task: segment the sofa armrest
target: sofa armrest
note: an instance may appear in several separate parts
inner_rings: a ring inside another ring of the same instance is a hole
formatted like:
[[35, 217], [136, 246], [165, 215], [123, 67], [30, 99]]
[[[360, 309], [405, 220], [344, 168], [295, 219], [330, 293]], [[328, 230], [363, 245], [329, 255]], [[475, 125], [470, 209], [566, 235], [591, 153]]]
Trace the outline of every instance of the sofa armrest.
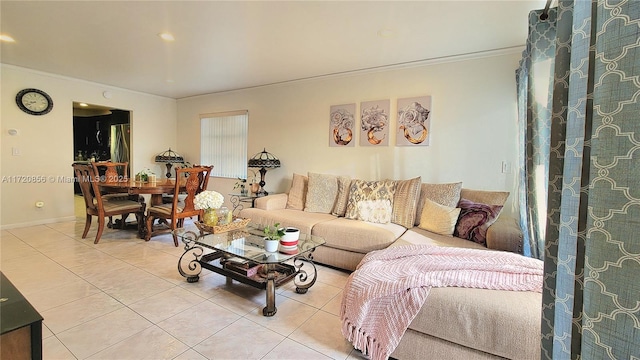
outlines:
[[287, 203], [288, 195], [283, 193], [281, 194], [275, 194], [257, 198], [254, 203], [254, 208], [265, 210], [274, 210], [285, 209]]
[[508, 251], [521, 254], [523, 253], [523, 234], [518, 224], [517, 220], [510, 216], [503, 216], [499, 216], [495, 223], [494, 223], [487, 229], [486, 240], [488, 248], [497, 250]]

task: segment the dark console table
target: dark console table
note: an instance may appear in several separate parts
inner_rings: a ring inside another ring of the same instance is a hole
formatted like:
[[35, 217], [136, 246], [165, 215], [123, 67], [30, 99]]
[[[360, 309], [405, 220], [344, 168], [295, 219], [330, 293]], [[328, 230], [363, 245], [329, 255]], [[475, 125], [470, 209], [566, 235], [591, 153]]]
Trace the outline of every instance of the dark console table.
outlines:
[[10, 359], [14, 360], [27, 359], [42, 359], [42, 317], [5, 276], [0, 271], [0, 359]]

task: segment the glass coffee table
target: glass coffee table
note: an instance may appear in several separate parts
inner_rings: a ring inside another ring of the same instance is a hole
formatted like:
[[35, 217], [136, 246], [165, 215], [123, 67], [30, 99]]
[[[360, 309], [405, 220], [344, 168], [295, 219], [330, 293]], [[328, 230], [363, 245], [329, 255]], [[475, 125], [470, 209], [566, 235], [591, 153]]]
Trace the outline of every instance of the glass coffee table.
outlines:
[[[296, 292], [303, 294], [315, 283], [317, 276], [317, 270], [313, 262], [312, 254], [317, 247], [325, 243], [324, 239], [314, 235], [300, 234], [297, 249], [287, 253], [279, 252], [265, 252], [264, 245], [262, 226], [250, 224], [245, 227], [221, 233], [211, 233], [203, 231], [192, 225], [173, 231], [185, 245], [185, 251], [178, 261], [178, 271], [190, 282], [198, 282], [202, 267], [227, 277], [228, 281], [235, 280], [253, 287], [266, 290], [266, 305], [263, 309], [263, 316], [273, 316], [277, 311], [275, 304], [275, 288], [292, 280], [296, 287]], [[309, 265], [308, 269], [304, 267], [305, 263]]]

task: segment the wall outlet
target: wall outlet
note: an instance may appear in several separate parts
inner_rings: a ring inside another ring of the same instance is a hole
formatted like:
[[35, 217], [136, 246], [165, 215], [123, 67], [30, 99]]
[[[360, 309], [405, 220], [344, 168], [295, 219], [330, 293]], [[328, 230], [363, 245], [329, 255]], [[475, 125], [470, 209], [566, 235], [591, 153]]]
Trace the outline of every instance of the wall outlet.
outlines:
[[20, 156], [21, 154], [20, 149], [16, 147], [12, 147], [12, 156]]
[[501, 172], [506, 174], [507, 173], [511, 173], [511, 166], [510, 162], [506, 161], [502, 161], [501, 168]]

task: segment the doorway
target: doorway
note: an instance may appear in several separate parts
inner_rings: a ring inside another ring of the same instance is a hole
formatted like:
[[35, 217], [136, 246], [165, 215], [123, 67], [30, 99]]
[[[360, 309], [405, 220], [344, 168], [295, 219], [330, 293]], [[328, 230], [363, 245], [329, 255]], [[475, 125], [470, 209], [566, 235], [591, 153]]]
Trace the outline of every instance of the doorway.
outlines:
[[[73, 102], [73, 137], [74, 141], [73, 152], [74, 162], [106, 161], [110, 160], [114, 162], [130, 162], [130, 131], [131, 111], [119, 109], [98, 105], [77, 102]], [[84, 204], [81, 191], [78, 183], [74, 183], [74, 191], [76, 204], [76, 216], [85, 217]], [[130, 171], [130, 167], [126, 170]]]

